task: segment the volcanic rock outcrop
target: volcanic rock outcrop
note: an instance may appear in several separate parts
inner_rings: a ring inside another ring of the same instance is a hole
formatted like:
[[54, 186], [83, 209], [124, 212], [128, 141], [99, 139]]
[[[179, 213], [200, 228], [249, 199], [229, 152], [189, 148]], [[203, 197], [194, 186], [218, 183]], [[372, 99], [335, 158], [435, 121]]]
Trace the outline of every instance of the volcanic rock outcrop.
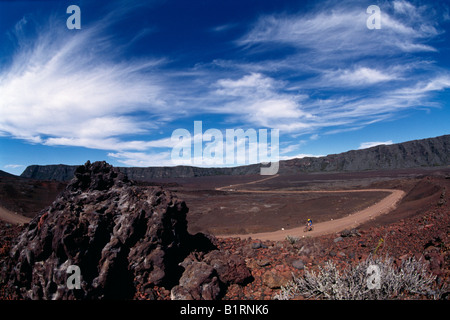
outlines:
[[[175, 298], [213, 299], [221, 296], [228, 284], [241, 282], [251, 275], [243, 261], [218, 251], [208, 237], [202, 234], [191, 235], [187, 232], [186, 205], [173, 194], [158, 187], [141, 187], [136, 185], [117, 169], [104, 162], [87, 163], [76, 169], [74, 178], [49, 208], [40, 212], [28, 225], [10, 252], [10, 257], [2, 271], [2, 276], [13, 297], [27, 299], [132, 299], [138, 287], [148, 293], [155, 287], [186, 287], [185, 277], [190, 277], [191, 283], [208, 282], [213, 294], [202, 294], [179, 295]], [[202, 255], [217, 251], [215, 264], [199, 261], [203, 269], [207, 268], [210, 276], [205, 278], [204, 274], [180, 263], [187, 257], [196, 254]], [[72, 264], [80, 269], [80, 289], [68, 287], [69, 268]]]

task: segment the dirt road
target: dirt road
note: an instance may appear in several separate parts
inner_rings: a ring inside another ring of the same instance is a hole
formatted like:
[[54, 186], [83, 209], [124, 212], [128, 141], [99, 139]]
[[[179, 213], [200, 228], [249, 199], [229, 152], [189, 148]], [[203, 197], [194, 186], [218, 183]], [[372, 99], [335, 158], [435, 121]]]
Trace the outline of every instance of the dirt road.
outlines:
[[27, 223], [32, 219], [12, 212], [2, 207], [0, 207], [0, 220], [7, 221], [5, 222], [16, 224], [23, 224]]
[[275, 176], [247, 183], [218, 188], [216, 190], [236, 192], [259, 193], [301, 194], [310, 193], [347, 193], [370, 192], [388, 192], [391, 194], [372, 206], [342, 218], [314, 224], [314, 231], [305, 232], [303, 225], [296, 228], [261, 233], [247, 234], [238, 234], [222, 235], [218, 237], [235, 237], [246, 238], [250, 237], [254, 239], [279, 241], [285, 239], [287, 235], [297, 237], [316, 236], [338, 232], [345, 229], [354, 228], [363, 223], [380, 215], [385, 214], [393, 210], [406, 193], [402, 190], [384, 189], [370, 189], [348, 190], [319, 191], [261, 190], [235, 189], [236, 187], [261, 182], [270, 179], [276, 178]]
[[[218, 190], [231, 192], [254, 193], [302, 194], [313, 193], [347, 193], [370, 192], [388, 192], [391, 194], [377, 203], [363, 210], [342, 218], [314, 224], [314, 230], [304, 233], [304, 226], [300, 226], [296, 228], [261, 233], [247, 234], [242, 234], [222, 235], [219, 237], [235, 237], [246, 238], [251, 237], [255, 239], [266, 240], [273, 240], [277, 241], [285, 239], [287, 235], [298, 237], [309, 236], [315, 236], [338, 232], [342, 230], [355, 227], [368, 220], [389, 212], [395, 208], [397, 204], [405, 194], [403, 190], [383, 189], [370, 189], [348, 190], [318, 191], [272, 190], [261, 190], [235, 189], [238, 187], [257, 183], [276, 178], [279, 175], [276, 175], [266, 178], [246, 183], [232, 185], [215, 189]], [[27, 217], [14, 213], [0, 206], [0, 219], [10, 223], [19, 224], [28, 223], [31, 219]]]

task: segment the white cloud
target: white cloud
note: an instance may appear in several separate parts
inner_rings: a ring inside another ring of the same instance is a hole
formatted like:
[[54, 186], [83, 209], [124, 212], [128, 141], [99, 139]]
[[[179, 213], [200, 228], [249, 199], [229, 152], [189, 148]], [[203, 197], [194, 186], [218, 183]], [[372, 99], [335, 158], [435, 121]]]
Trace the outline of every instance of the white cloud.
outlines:
[[[236, 79], [220, 79], [213, 86], [215, 90], [210, 97], [218, 107], [209, 109], [213, 112], [225, 114], [233, 120], [239, 120], [244, 123], [258, 127], [278, 128], [283, 133], [300, 134], [316, 134], [319, 129], [329, 127], [328, 134], [360, 129], [365, 126], [391, 118], [403, 110], [417, 106], [428, 97], [427, 93], [447, 88], [450, 84], [448, 78], [443, 76], [421, 83], [410, 83], [406, 73], [415, 66], [409, 65], [404, 70], [399, 66], [381, 69], [361, 66], [333, 71], [325, 71], [323, 76], [316, 80], [300, 82], [297, 89], [286, 88], [286, 82], [258, 73], [252, 73]], [[369, 92], [365, 91], [348, 93], [334, 92], [326, 99], [313, 98], [297, 91], [307, 92], [312, 89], [323, 88], [359, 87], [372, 89], [374, 84], [379, 84], [381, 88]]]
[[228, 24], [220, 25], [215, 27], [211, 29], [211, 31], [216, 32], [223, 32], [227, 31], [236, 27], [238, 25], [235, 23], [230, 23]]
[[414, 14], [415, 12], [415, 8], [413, 5], [406, 1], [401, 0], [399, 1], [393, 1], [393, 6], [395, 11], [404, 14]]
[[24, 165], [18, 164], [7, 164], [9, 165], [5, 165], [4, 168], [9, 169], [15, 169], [25, 167]]
[[[236, 42], [250, 54], [255, 53], [259, 55], [279, 49], [282, 57], [249, 62], [216, 60], [214, 65], [229, 70], [239, 70], [247, 75], [237, 79], [226, 79], [216, 84], [224, 86], [215, 92], [229, 98], [223, 100], [227, 113], [239, 115], [238, 119], [258, 125], [277, 127], [284, 133], [301, 134], [313, 134], [322, 128], [328, 127], [328, 134], [360, 129], [370, 124], [391, 119], [404, 110], [425, 104], [432, 105], [430, 92], [447, 88], [447, 79], [436, 75], [441, 70], [423, 56], [413, 56], [418, 52], [423, 53], [436, 52], [430, 40], [442, 34], [428, 7], [419, 7], [404, 1], [384, 5], [382, 9], [382, 30], [368, 30], [366, 24], [367, 14], [364, 7], [344, 2], [329, 1], [327, 6], [316, 7], [307, 13], [265, 15], [259, 18], [249, 31]], [[287, 46], [296, 48], [288, 55], [284, 50]], [[277, 78], [278, 74], [286, 75], [282, 81]], [[354, 89], [361, 90], [343, 91], [338, 89]], [[417, 94], [408, 96], [409, 91]], [[407, 51], [409, 59], [404, 59]]]
[[275, 99], [270, 99], [259, 102], [252, 106], [255, 110], [257, 112], [257, 116], [261, 118], [260, 122], [264, 119], [270, 119], [291, 118], [289, 119], [304, 117], [310, 117], [312, 116], [302, 111], [300, 106], [297, 102], [292, 99], [279, 97], [281, 98]]
[[49, 138], [42, 143], [49, 146], [75, 146], [103, 150], [110, 150], [123, 151], [128, 150], [143, 151], [152, 148], [170, 148], [174, 146], [174, 144], [169, 137], [158, 140], [145, 141], [133, 140], [123, 141], [117, 138], [92, 137], [74, 138], [68, 138], [62, 137], [60, 138]]
[[389, 141], [379, 142], [365, 142], [361, 143], [358, 149], [365, 149], [380, 145], [389, 145], [393, 144], [393, 141], [391, 140], [387, 140]]
[[9, 66], [0, 70], [0, 132], [34, 143], [73, 145], [80, 145], [88, 147], [96, 147], [101, 146], [100, 140], [124, 142], [116, 137], [133, 134], [142, 134], [157, 126], [148, 121], [138, 120], [130, 114], [138, 112], [153, 114], [163, 114], [162, 107], [167, 108], [161, 94], [162, 88], [158, 80], [151, 70], [162, 64], [164, 60], [135, 60], [124, 62], [116, 61], [108, 39], [100, 34], [99, 27], [94, 25], [80, 33], [69, 34], [49, 28], [43, 28], [35, 39], [27, 39], [19, 32], [27, 20], [21, 20], [16, 27], [16, 35], [20, 45]]
[[319, 158], [317, 157], [322, 157], [325, 155], [319, 155], [309, 154], [299, 153], [301, 154], [297, 154], [290, 156], [284, 155], [286, 156], [280, 156], [280, 160], [300, 159], [308, 157]]
[[[115, 46], [114, 39], [104, 35], [101, 23], [93, 25], [78, 33], [68, 33], [42, 28], [35, 40], [29, 38], [23, 30], [31, 21], [23, 18], [16, 26], [14, 34], [19, 45], [10, 65], [0, 69], [0, 136], [7, 136], [52, 146], [59, 145], [84, 147], [112, 151], [109, 155], [128, 165], [168, 164], [169, 159], [165, 150], [158, 154], [152, 148], [172, 148], [171, 138], [147, 141], [138, 138], [162, 129], [162, 124], [184, 117], [208, 114], [220, 115], [231, 129], [235, 126], [279, 129], [282, 135], [308, 135], [315, 141], [319, 129], [328, 128], [326, 134], [357, 130], [373, 123], [392, 118], [397, 112], [426, 104], [431, 106], [430, 93], [450, 88], [450, 78], [441, 71], [432, 60], [426, 62], [425, 55], [436, 50], [430, 41], [441, 33], [426, 9], [400, 0], [382, 7], [382, 30], [368, 30], [366, 26], [367, 15], [364, 6], [335, 1], [327, 1], [327, 6], [318, 6], [307, 13], [266, 15], [261, 17], [249, 28], [249, 32], [235, 42], [240, 46], [239, 56], [225, 60], [220, 56], [211, 62], [201, 60], [193, 67], [162, 70], [171, 58], [161, 59], [124, 60], [119, 54], [129, 45], [141, 40], [156, 29], [148, 26], [125, 44]], [[120, 19], [121, 13], [116, 11], [101, 21]], [[223, 32], [235, 26], [231, 24], [217, 27], [212, 31]], [[281, 153], [285, 155], [296, 151], [295, 145], [285, 147]], [[265, 50], [282, 54], [263, 55]]]
[[[365, 27], [368, 16], [361, 6], [338, 4], [338, 5], [322, 8], [323, 10], [305, 14], [301, 13], [288, 15], [282, 14], [262, 16], [248, 33], [239, 40], [240, 45], [253, 46], [277, 43], [285, 43], [304, 50], [304, 56], [308, 56], [308, 61], [318, 63], [326, 61], [335, 63], [344, 59], [360, 57], [369, 54], [373, 56], [383, 56], [388, 52], [397, 54], [406, 51], [429, 51], [435, 49], [428, 45], [421, 43], [438, 34], [433, 21], [427, 21], [421, 10], [415, 10], [413, 6], [408, 4], [415, 13], [415, 19], [409, 20], [389, 14], [388, 10], [382, 10], [382, 31], [372, 32]], [[407, 6], [406, 2], [397, 2], [396, 7], [398, 11], [401, 5], [406, 10]]]
[[[450, 88], [450, 76], [444, 76], [433, 79], [426, 84], [422, 89], [423, 92], [434, 91], [440, 91], [445, 89]], [[418, 90], [420, 91], [420, 87]]]
[[270, 95], [270, 92], [274, 89], [275, 85], [275, 81], [268, 77], [266, 77], [259, 73], [251, 73], [253, 74], [246, 75], [241, 78], [236, 80], [230, 79], [221, 79], [217, 81], [216, 85], [218, 88], [216, 93], [222, 95], [233, 96], [254, 95], [265, 96]]
[[450, 75], [441, 75], [443, 76], [438, 76], [434, 78], [429, 79], [425, 81], [421, 81], [411, 86], [398, 89], [394, 91], [394, 94], [400, 97], [410, 97], [411, 99], [415, 98], [415, 99], [423, 97], [427, 94], [434, 91], [439, 91], [444, 90], [450, 88]]
[[[298, 153], [298, 149], [299, 150], [305, 146], [308, 142], [307, 140], [301, 140], [297, 143], [294, 143], [290, 144], [285, 147], [280, 148], [280, 160], [286, 160], [298, 158], [313, 157], [321, 157], [324, 155], [317, 155], [305, 153]], [[313, 135], [314, 137], [313, 139], [309, 139], [312, 140], [318, 139], [318, 136], [319, 135]], [[315, 136], [317, 136], [317, 138], [315, 138]]]
[[305, 143], [301, 143], [299, 144], [291, 144], [285, 147], [281, 148], [280, 153], [281, 154], [283, 155], [288, 153], [295, 152], [293, 151], [298, 150], [301, 145]]
[[395, 78], [394, 76], [384, 73], [375, 69], [365, 67], [361, 67], [355, 70], [345, 70], [336, 75], [337, 80], [347, 82], [351, 84], [357, 85], [364, 84], [372, 84], [391, 80]]
[[282, 93], [285, 84], [272, 78], [259, 73], [253, 73], [234, 80], [232, 79], [220, 79], [216, 83], [215, 99], [223, 99], [223, 104], [215, 110], [218, 112], [224, 112], [236, 115], [242, 120], [253, 125], [278, 129], [284, 131], [290, 131], [302, 128], [306, 128], [311, 125], [307, 122], [315, 117], [312, 114], [303, 110], [300, 102], [305, 99], [304, 95]]
[[108, 157], [114, 158], [120, 163], [124, 164], [128, 166], [138, 167], [161, 166], [174, 166], [174, 164], [171, 160], [170, 155], [170, 151], [165, 152], [156, 153], [134, 152], [128, 152], [108, 153]]
[[398, 80], [400, 77], [397, 70], [381, 70], [373, 68], [360, 66], [355, 68], [325, 71], [323, 76], [315, 84], [319, 86], [337, 87], [360, 86], [369, 86], [377, 83], [381, 83], [393, 80]]

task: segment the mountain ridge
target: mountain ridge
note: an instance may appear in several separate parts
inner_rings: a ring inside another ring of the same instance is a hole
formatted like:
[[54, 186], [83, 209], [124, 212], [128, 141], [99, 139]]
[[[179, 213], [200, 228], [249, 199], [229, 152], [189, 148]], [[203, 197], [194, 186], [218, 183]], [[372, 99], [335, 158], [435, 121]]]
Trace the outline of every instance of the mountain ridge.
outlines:
[[[434, 167], [450, 165], [450, 134], [437, 137], [410, 141], [389, 145], [380, 145], [365, 149], [357, 150], [352, 150], [337, 154], [332, 154], [321, 157], [309, 157], [280, 160], [279, 174], [311, 173], [322, 172], [349, 172], [379, 170], [401, 169], [423, 167]], [[183, 178], [203, 176], [226, 175], [248, 175], [260, 173], [261, 163], [243, 166], [220, 168], [205, 168], [189, 166], [161, 167], [118, 167], [120, 171], [127, 175], [130, 179], [140, 181], [147, 181], [160, 178]], [[40, 180], [47, 180], [68, 181], [72, 179], [77, 166], [61, 164], [57, 165], [32, 165], [27, 167], [21, 175], [22, 177]]]

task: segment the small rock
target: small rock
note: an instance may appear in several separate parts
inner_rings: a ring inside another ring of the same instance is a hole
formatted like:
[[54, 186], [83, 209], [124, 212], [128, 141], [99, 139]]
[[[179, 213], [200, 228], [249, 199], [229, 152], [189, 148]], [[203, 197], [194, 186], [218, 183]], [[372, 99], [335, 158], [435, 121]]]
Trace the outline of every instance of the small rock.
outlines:
[[260, 242], [255, 242], [251, 244], [252, 249], [257, 249], [262, 248], [262, 243]]
[[339, 236], [341, 237], [338, 237], [333, 240], [335, 244], [336, 243], [339, 242], [343, 240], [343, 237]]
[[427, 252], [424, 257], [430, 262], [429, 269], [430, 267], [430, 271], [436, 275], [441, 275], [443, 272], [443, 268], [445, 264], [445, 262], [442, 256], [437, 251], [433, 251], [431, 252]]
[[311, 247], [310, 247], [306, 245], [303, 246], [299, 249], [299, 253], [306, 255], [309, 255], [312, 251]]
[[305, 265], [304, 266], [304, 262], [300, 259], [296, 260], [292, 263], [292, 265], [293, 267], [299, 270], [303, 270]]
[[285, 286], [291, 279], [292, 281], [292, 276], [290, 272], [289, 271], [285, 271], [279, 272], [273, 269], [264, 273], [262, 277], [263, 284], [272, 289], [280, 288], [281, 286]]
[[271, 264], [271, 261], [268, 259], [259, 259], [261, 260], [257, 260], [257, 265], [261, 267], [263, 267], [267, 266]]

